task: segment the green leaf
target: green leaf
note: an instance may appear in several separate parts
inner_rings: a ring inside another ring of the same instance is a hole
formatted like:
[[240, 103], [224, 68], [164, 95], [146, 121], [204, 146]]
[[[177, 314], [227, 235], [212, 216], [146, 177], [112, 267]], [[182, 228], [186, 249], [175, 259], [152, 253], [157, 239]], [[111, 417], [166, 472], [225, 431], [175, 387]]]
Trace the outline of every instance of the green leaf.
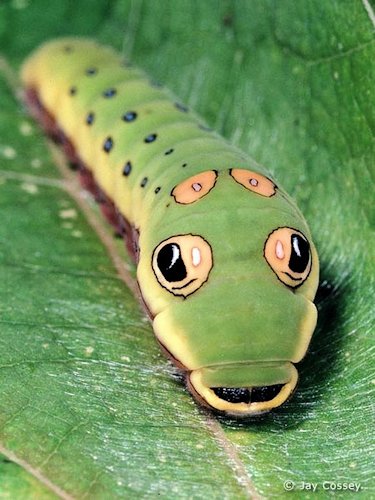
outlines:
[[19, 465], [10, 460], [6, 457], [0, 454], [0, 498], [27, 498], [31, 500], [52, 500], [57, 498], [55, 495], [36, 478], [25, 470], [24, 465], [26, 464]]
[[[374, 11], [369, 1], [268, 0], [226, 1], [82, 1], [10, 0], [0, 5], [0, 103], [0, 451], [8, 461], [0, 460], [0, 498], [35, 498], [64, 497], [115, 498], [119, 497], [234, 498], [285, 496], [284, 481], [294, 481], [299, 498], [317, 498], [302, 483], [317, 483], [318, 497], [346, 495], [338, 487], [359, 482], [363, 498], [373, 497], [373, 388], [371, 333], [374, 329], [374, 188], [375, 70]], [[240, 421], [212, 415], [197, 407], [184, 388], [177, 371], [162, 356], [134, 296], [125, 285], [134, 273], [120, 242], [114, 241], [92, 202], [84, 198], [69, 176], [63, 181], [40, 134], [11, 95], [9, 81], [15, 90], [9, 65], [16, 69], [29, 51], [46, 38], [66, 33], [93, 35], [123, 51], [203, 115], [220, 132], [269, 168], [298, 202], [311, 227], [321, 259], [321, 284], [318, 295], [319, 323], [307, 356], [300, 366], [301, 382], [293, 399], [278, 410], [259, 419]]]

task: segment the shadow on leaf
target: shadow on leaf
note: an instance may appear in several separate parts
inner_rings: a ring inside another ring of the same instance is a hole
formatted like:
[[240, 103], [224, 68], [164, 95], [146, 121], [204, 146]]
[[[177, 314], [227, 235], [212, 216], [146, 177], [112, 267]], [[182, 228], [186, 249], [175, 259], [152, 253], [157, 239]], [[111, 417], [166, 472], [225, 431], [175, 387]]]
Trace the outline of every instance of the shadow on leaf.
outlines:
[[260, 430], [273, 432], [278, 429], [290, 429], [299, 427], [320, 405], [331, 379], [337, 370], [338, 361], [342, 348], [342, 340], [341, 332], [343, 327], [345, 304], [345, 296], [348, 296], [348, 281], [342, 287], [342, 281], [335, 286], [335, 278], [328, 269], [329, 266], [322, 263], [321, 278], [315, 301], [318, 311], [318, 323], [307, 354], [303, 361], [296, 365], [300, 376], [299, 383], [295, 393], [289, 401], [278, 409], [257, 417], [241, 418], [230, 418], [218, 415], [218, 420], [226, 427], [254, 430], [255, 427]]

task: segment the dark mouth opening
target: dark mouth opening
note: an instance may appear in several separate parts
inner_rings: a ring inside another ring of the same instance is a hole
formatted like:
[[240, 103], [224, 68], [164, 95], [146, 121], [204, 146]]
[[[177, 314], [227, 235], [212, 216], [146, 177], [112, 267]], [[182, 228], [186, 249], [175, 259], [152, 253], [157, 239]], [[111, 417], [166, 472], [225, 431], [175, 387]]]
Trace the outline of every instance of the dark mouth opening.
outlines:
[[246, 403], [246, 404], [258, 402], [264, 402], [272, 400], [281, 390], [284, 384], [276, 384], [274, 385], [257, 387], [243, 388], [236, 388], [216, 387], [212, 388], [215, 394], [221, 399], [233, 404], [240, 403]]

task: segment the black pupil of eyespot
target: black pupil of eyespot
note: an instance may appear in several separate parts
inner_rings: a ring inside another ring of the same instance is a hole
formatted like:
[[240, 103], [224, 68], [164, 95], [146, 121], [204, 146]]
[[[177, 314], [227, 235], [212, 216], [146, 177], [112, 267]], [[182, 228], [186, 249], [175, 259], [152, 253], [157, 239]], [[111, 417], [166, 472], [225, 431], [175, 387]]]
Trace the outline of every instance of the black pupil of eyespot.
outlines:
[[310, 252], [309, 243], [303, 238], [297, 234], [291, 234], [291, 253], [289, 263], [289, 267], [293, 272], [298, 273], [303, 273], [306, 269], [308, 265], [310, 257]]
[[158, 267], [165, 279], [169, 282], [177, 282], [183, 280], [187, 275], [186, 268], [182, 259], [179, 245], [174, 243], [170, 243], [162, 247], [159, 252], [157, 257], [157, 261]]

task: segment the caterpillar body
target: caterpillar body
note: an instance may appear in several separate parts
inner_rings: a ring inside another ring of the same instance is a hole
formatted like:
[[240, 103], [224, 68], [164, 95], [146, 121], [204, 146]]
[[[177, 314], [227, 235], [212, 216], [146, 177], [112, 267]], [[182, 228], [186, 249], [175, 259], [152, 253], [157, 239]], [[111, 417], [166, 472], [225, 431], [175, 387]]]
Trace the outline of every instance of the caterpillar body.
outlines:
[[143, 299], [151, 316], [155, 334], [160, 344], [177, 366], [185, 372], [188, 389], [197, 400], [212, 409], [232, 415], [254, 415], [275, 408], [288, 399], [296, 387], [298, 376], [294, 364], [304, 356], [316, 324], [317, 314], [313, 301], [318, 283], [318, 258], [307, 224], [295, 204], [283, 189], [273, 181], [264, 169], [208, 128], [198, 117], [165, 89], [155, 84], [140, 70], [124, 63], [119, 54], [90, 40], [74, 38], [65, 38], [45, 43], [25, 61], [21, 72], [26, 102], [47, 133], [61, 143], [69, 160], [78, 166], [84, 185], [98, 197], [109, 220], [124, 233], [137, 261], [137, 278]]

